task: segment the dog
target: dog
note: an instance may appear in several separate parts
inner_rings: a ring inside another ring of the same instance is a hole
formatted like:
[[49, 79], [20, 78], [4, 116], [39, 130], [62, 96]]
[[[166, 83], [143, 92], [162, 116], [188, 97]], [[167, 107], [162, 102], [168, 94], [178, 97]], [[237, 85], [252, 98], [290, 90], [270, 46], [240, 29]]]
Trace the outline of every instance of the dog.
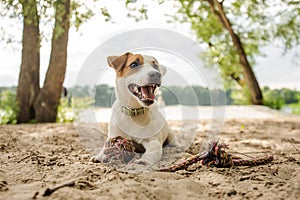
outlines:
[[[155, 102], [155, 93], [157, 88], [161, 86], [162, 78], [166, 72], [166, 67], [158, 63], [157, 59], [151, 56], [132, 53], [128, 52], [120, 56], [109, 56], [107, 59], [108, 65], [114, 69], [116, 73], [116, 85], [115, 89], [116, 95], [116, 100], [112, 107], [112, 114], [108, 131], [108, 139], [120, 136], [133, 140], [137, 150], [137, 152], [144, 152], [141, 158], [136, 161], [137, 163], [148, 164], [154, 164], [159, 162], [161, 158], [163, 146], [167, 144], [176, 147], [181, 147], [181, 146], [175, 136], [170, 130], [161, 110], [159, 105]], [[92, 158], [92, 161], [97, 162], [104, 162], [108, 159], [104, 153], [105, 145], [99, 154]]]

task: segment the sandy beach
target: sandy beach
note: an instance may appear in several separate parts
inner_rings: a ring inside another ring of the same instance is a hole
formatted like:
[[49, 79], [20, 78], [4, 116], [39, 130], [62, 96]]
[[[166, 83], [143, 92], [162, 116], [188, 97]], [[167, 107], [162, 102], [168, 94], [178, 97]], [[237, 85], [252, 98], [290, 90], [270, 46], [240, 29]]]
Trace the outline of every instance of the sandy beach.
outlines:
[[[89, 162], [92, 152], [88, 147], [81, 136], [86, 133], [78, 133], [79, 129], [73, 123], [61, 124], [34, 124], [6, 125], [0, 126], [0, 199], [175, 199], [285, 199], [299, 199], [300, 192], [300, 117], [296, 116], [283, 114], [264, 107], [246, 106], [225, 107], [226, 113], [222, 130], [219, 136], [219, 141], [229, 144], [228, 152], [241, 156], [257, 157], [268, 154], [274, 156], [274, 161], [265, 165], [246, 167], [218, 168], [209, 168], [198, 163], [185, 170], [180, 170], [174, 173], [153, 171], [135, 172], [121, 171], [117, 168], [105, 164]], [[174, 108], [166, 108], [169, 125], [186, 148], [180, 157], [174, 157], [172, 151], [164, 150], [164, 159], [169, 162], [177, 161], [199, 152], [211, 124], [211, 112], [208, 108], [199, 108], [200, 120], [194, 119], [189, 119], [184, 122], [175, 117]], [[93, 144], [100, 147], [107, 131], [107, 118], [103, 115], [102, 122], [93, 124], [88, 126], [101, 127], [102, 135], [96, 132]], [[47, 188], [52, 188], [67, 183], [67, 187], [60, 188], [49, 196], [42, 197]], [[185, 138], [192, 139], [190, 143]]]

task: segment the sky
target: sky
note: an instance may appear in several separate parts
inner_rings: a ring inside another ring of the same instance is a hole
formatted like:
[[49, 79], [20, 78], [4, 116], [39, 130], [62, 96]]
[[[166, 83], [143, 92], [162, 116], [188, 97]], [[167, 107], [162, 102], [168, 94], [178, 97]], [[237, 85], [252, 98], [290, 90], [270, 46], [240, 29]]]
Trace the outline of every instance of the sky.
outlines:
[[[70, 29], [69, 37], [67, 70], [65, 79], [64, 86], [69, 87], [74, 85], [81, 77], [81, 71], [85, 63], [100, 45], [112, 38], [127, 31], [145, 28], [157, 28], [171, 30], [193, 40], [194, 36], [188, 24], [171, 24], [166, 22], [167, 17], [164, 15], [172, 12], [172, 5], [168, 4], [156, 5], [156, 3], [150, 3], [148, 15], [150, 20], [137, 22], [127, 17], [127, 12], [124, 1], [120, 0], [101, 0], [96, 9], [105, 6], [108, 10], [112, 17], [112, 22], [105, 22], [104, 17], [99, 13], [81, 26], [77, 32], [74, 27]], [[261, 86], [268, 86], [272, 88], [280, 88], [285, 87], [300, 90], [300, 65], [296, 64], [295, 51], [283, 56], [282, 50], [272, 46], [264, 47], [265, 57], [257, 57], [257, 64], [253, 66], [257, 79]], [[9, 45], [2, 41], [0, 43], [0, 57], [1, 61], [0, 70], [0, 86], [13, 86], [17, 85], [21, 59], [21, 46], [17, 44]], [[191, 70], [179, 70], [186, 69], [192, 69], [188, 63], [173, 54], [151, 49], [153, 51], [141, 51], [150, 54], [154, 54], [165, 65], [172, 71], [178, 74], [179, 73], [188, 81], [194, 79], [199, 82], [199, 77], [193, 77], [195, 73]], [[43, 41], [41, 51], [41, 68], [40, 73], [42, 86], [49, 60], [50, 48], [50, 43]], [[7, 25], [7, 30], [14, 34], [16, 38], [20, 38], [22, 30], [20, 22], [12, 26], [10, 21], [3, 21], [0, 23]], [[102, 82], [113, 82], [114, 75], [112, 70], [108, 69]], [[97, 63], [97, 57], [91, 61]], [[51, 30], [51, 26], [43, 25]], [[115, 52], [118, 52], [117, 47], [115, 47]], [[151, 35], [147, 36], [152, 40]], [[166, 35], [161, 38], [168, 38]], [[203, 81], [203, 77], [200, 77], [201, 81]]]

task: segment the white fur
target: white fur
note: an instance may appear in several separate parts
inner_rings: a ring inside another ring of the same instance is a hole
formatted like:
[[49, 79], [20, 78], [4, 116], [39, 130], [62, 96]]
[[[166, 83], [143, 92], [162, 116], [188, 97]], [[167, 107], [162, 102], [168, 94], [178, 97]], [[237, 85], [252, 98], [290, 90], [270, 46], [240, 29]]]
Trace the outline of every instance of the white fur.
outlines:
[[[116, 94], [117, 98], [112, 107], [112, 115], [109, 126], [108, 134], [108, 138], [113, 138], [117, 136], [121, 136], [127, 138], [129, 138], [142, 145], [146, 150], [142, 157], [138, 162], [151, 164], [158, 163], [161, 158], [163, 144], [167, 141], [170, 145], [180, 147], [180, 146], [174, 134], [169, 129], [167, 122], [162, 113], [159, 106], [154, 102], [151, 106], [146, 106], [135, 96], [129, 91], [128, 86], [131, 82], [141, 86], [149, 83], [148, 80], [149, 72], [155, 72], [159, 71], [162, 76], [166, 73], [166, 68], [162, 65], [158, 64], [159, 68], [158, 71], [151, 66], [152, 61], [156, 59], [152, 57], [143, 55], [144, 63], [136, 72], [126, 77], [118, 77], [116, 80]], [[122, 112], [122, 106], [127, 106], [131, 108], [138, 108], [145, 107], [145, 113], [135, 116], [128, 116]], [[93, 160], [103, 161], [105, 157], [102, 150]]]

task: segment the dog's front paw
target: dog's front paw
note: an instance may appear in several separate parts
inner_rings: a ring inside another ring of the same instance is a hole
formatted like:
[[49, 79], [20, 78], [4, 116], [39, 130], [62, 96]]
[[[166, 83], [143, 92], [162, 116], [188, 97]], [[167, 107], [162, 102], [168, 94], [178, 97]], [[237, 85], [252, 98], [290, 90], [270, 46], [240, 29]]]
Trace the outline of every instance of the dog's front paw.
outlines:
[[91, 162], [98, 163], [104, 163], [108, 162], [109, 158], [108, 155], [104, 154], [104, 153], [102, 150], [98, 155], [94, 156], [90, 159]]
[[90, 161], [96, 163], [103, 163], [103, 160], [101, 156], [98, 155], [96, 156], [91, 157]]
[[98, 163], [102, 161], [98, 160], [96, 156], [92, 156], [90, 159], [91, 162]]

